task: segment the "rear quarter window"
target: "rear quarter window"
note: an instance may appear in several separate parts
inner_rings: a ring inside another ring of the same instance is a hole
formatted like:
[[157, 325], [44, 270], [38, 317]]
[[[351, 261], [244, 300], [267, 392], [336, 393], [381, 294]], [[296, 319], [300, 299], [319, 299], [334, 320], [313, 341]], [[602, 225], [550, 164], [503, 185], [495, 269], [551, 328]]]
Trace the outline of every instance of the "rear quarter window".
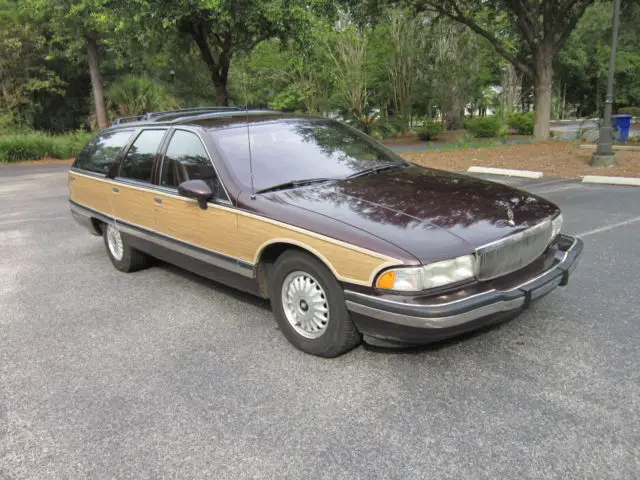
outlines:
[[126, 146], [133, 130], [120, 130], [100, 134], [90, 141], [78, 156], [73, 167], [92, 172], [103, 174], [107, 174], [116, 159], [119, 152]]

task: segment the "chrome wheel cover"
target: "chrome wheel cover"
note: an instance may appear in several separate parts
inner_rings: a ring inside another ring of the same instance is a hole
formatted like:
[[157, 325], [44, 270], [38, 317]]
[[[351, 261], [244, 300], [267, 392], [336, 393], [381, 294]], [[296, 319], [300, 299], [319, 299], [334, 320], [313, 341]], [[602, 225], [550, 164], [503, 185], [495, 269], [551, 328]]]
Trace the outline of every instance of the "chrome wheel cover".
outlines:
[[120, 232], [115, 225], [111, 224], [107, 224], [107, 234], [106, 232], [108, 248], [111, 254], [117, 261], [122, 261], [124, 251], [122, 239]]
[[296, 271], [289, 274], [282, 283], [281, 299], [284, 312], [288, 321], [297, 333], [308, 339], [316, 339], [323, 335], [327, 328], [330, 318], [328, 299], [322, 287], [313, 276], [305, 272]]

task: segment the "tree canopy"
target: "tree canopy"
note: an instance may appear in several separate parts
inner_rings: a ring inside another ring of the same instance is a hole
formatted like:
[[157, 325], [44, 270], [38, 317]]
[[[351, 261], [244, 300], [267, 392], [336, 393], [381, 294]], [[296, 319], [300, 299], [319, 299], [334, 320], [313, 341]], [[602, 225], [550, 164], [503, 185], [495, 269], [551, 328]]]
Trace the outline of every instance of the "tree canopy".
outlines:
[[[535, 110], [535, 137], [547, 137], [550, 118], [599, 115], [602, 110], [611, 32], [611, 2], [602, 0], [335, 0], [0, 0], [0, 129], [40, 129], [54, 132], [103, 126], [118, 115], [185, 106], [228, 104], [337, 116], [374, 135], [383, 136], [405, 134], [427, 119], [435, 119], [450, 129], [461, 128], [468, 117], [496, 114], [505, 125], [508, 113]], [[624, 3], [616, 71], [615, 106], [640, 106], [640, 1]]]

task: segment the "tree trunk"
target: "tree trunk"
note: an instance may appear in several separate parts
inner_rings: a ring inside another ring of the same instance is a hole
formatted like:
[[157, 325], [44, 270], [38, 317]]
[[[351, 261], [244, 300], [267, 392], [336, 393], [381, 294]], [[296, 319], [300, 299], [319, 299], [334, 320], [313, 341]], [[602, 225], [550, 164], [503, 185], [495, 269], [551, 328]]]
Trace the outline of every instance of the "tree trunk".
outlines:
[[211, 80], [216, 91], [219, 105], [224, 106], [228, 106], [228, 95], [227, 88], [229, 67], [231, 59], [231, 41], [229, 36], [221, 47], [216, 59], [212, 53], [204, 27], [196, 22], [187, 26], [187, 30], [191, 35], [199, 49], [201, 56], [209, 71]]
[[86, 37], [87, 49], [87, 57], [95, 105], [96, 114], [99, 127], [104, 128], [108, 126], [108, 119], [105, 106], [104, 97], [103, 86], [98, 54], [97, 42], [96, 42], [95, 38]]
[[222, 81], [219, 80], [217, 81], [212, 78], [213, 83], [214, 83], [218, 99], [218, 104], [221, 106], [228, 106], [227, 78]]
[[534, 70], [534, 77], [533, 81], [534, 85], [534, 105], [535, 113], [534, 140], [545, 140], [549, 138], [552, 96], [553, 67], [552, 63], [553, 57], [548, 49], [540, 48], [534, 55], [534, 60], [533, 64]]

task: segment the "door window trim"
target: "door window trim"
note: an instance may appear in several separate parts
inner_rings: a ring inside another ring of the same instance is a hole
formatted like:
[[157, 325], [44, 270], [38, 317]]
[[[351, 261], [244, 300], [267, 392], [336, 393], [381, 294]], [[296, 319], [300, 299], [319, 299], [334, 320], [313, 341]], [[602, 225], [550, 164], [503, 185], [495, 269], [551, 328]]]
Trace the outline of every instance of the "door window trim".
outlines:
[[[169, 128], [155, 127], [143, 127], [131, 138], [128, 144], [121, 154], [121, 157], [114, 172], [114, 180], [115, 180], [125, 183], [130, 183], [136, 185], [154, 185], [154, 168], [158, 160], [166, 145], [167, 134], [170, 130]], [[121, 170], [122, 164], [135, 142], [144, 132], [155, 130], [165, 132], [157, 148], [153, 161], [150, 180], [146, 181], [121, 176]]]
[[208, 159], [214, 170], [216, 177], [224, 192], [225, 198], [214, 198], [207, 203], [220, 203], [226, 205], [232, 205], [231, 198], [225, 185], [219, 173], [212, 156], [199, 130], [181, 127], [172, 127], [166, 136], [157, 160], [158, 167], [155, 173], [154, 183], [154, 187], [160, 191], [180, 196], [177, 192], [177, 188], [162, 186], [161, 181], [162, 169], [166, 155], [167, 149], [176, 131], [184, 131], [195, 135], [199, 140]]
[[[118, 133], [129, 132], [129, 136], [124, 144], [117, 153], [107, 172], [98, 172], [90, 170], [77, 166], [77, 158], [71, 166], [69, 170], [74, 170], [89, 175], [101, 178], [110, 178], [110, 175], [114, 168], [119, 165], [124, 151], [128, 150], [132, 139], [136, 133], [136, 129], [129, 127], [127, 128], [123, 128], [112, 130], [104, 130], [95, 135], [90, 141], [91, 141], [110, 133]], [[84, 149], [88, 145], [85, 145]]]

